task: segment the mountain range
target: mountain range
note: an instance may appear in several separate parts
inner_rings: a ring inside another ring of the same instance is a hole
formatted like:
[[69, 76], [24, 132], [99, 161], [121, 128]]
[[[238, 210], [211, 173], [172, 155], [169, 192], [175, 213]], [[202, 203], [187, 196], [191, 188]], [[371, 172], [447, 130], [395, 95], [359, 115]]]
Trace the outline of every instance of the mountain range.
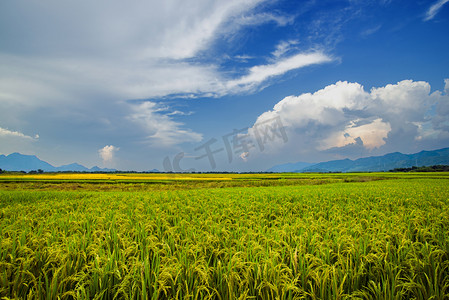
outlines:
[[381, 156], [374, 156], [353, 160], [347, 159], [330, 161], [313, 164], [301, 162], [289, 164], [277, 165], [267, 170], [267, 172], [367, 172], [388, 171], [397, 168], [409, 168], [414, 166], [449, 165], [449, 147], [432, 151], [423, 151], [413, 154], [404, 154], [399, 152], [391, 153]]
[[[429, 151], [423, 151], [413, 154], [404, 154], [399, 152], [391, 153], [381, 156], [373, 156], [354, 160], [346, 159], [315, 163], [300, 162], [277, 165], [267, 170], [266, 172], [276, 172], [280, 173], [285, 172], [367, 172], [388, 171], [397, 168], [409, 168], [414, 166], [449, 165], [449, 147], [437, 150]], [[18, 153], [13, 153], [8, 155], [0, 155], [0, 169], [11, 171], [25, 171], [27, 172], [40, 169], [46, 172], [67, 172], [71, 171], [80, 172], [114, 172], [118, 170], [114, 169], [102, 168], [96, 166], [89, 168], [76, 163], [56, 167], [40, 159], [34, 155], [25, 155]], [[160, 172], [155, 169], [148, 172]]]
[[46, 172], [63, 172], [67, 171], [84, 172], [112, 172], [117, 171], [114, 169], [102, 168], [95, 166], [91, 168], [88, 168], [82, 165], [75, 163], [56, 167], [46, 162], [41, 160], [34, 155], [25, 155], [18, 153], [13, 153], [6, 156], [4, 155], [0, 155], [0, 169], [10, 171], [25, 171], [27, 172], [40, 169]]

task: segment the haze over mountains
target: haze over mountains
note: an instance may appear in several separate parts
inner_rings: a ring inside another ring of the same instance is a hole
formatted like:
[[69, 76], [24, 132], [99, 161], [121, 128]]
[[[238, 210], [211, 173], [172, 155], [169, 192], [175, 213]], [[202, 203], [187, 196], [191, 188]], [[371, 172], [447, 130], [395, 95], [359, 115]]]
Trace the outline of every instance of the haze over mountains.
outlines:
[[46, 162], [41, 160], [34, 155], [25, 155], [18, 153], [13, 153], [7, 156], [3, 155], [0, 155], [0, 168], [4, 170], [13, 171], [25, 171], [27, 172], [40, 169], [46, 172], [62, 172], [66, 171], [87, 172], [110, 172], [117, 171], [114, 169], [101, 168], [96, 166], [89, 168], [82, 165], [75, 163], [56, 167]]
[[[397, 168], [409, 168], [414, 166], [449, 165], [449, 147], [432, 151], [423, 151], [413, 154], [405, 154], [397, 152], [387, 154], [383, 156], [377, 156], [362, 158], [354, 160], [347, 159], [322, 162], [314, 164], [304, 162], [290, 163], [277, 165], [265, 171], [268, 172], [365, 172], [388, 171]], [[56, 167], [40, 159], [34, 155], [25, 155], [18, 153], [13, 153], [9, 155], [0, 155], [0, 169], [11, 171], [25, 171], [27, 172], [40, 169], [46, 172], [66, 172], [70, 171], [81, 172], [111, 172], [118, 171], [115, 169], [101, 168], [96, 166], [89, 168], [76, 163]], [[148, 172], [159, 172], [156, 168]]]
[[397, 152], [391, 153], [381, 156], [377, 156], [362, 158], [355, 160], [346, 159], [340, 160], [336, 160], [314, 164], [310, 164], [301, 162], [290, 164], [277, 165], [267, 170], [267, 172], [365, 172], [388, 171], [397, 168], [409, 168], [414, 166], [449, 165], [449, 147], [437, 150], [431, 151], [423, 151], [413, 154], [405, 154]]

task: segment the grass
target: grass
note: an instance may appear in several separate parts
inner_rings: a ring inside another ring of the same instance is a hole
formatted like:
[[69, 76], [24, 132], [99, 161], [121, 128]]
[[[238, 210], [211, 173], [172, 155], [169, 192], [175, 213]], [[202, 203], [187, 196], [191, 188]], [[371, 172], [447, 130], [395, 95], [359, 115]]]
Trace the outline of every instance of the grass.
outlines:
[[[449, 187], [447, 174], [404, 174], [388, 173], [360, 174], [231, 174], [201, 175], [186, 175], [179, 181], [174, 174], [163, 180], [150, 175], [144, 180], [130, 176], [130, 181], [108, 182], [87, 177], [75, 177], [68, 182], [56, 177], [50, 179], [41, 177], [36, 180], [0, 178], [0, 297], [9, 298], [68, 299], [106, 299], [119, 298], [144, 299], [449, 299]], [[214, 177], [231, 179], [213, 181]]]

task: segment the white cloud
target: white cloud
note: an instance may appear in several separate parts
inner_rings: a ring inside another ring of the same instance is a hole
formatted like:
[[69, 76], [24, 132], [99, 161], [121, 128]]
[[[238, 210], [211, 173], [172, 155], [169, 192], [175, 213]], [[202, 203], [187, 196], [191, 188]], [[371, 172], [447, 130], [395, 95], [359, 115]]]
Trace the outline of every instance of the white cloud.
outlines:
[[218, 97], [230, 94], [252, 92], [274, 77], [282, 75], [291, 70], [331, 61], [329, 57], [320, 52], [301, 53], [285, 58], [278, 58], [274, 61], [237, 72], [232, 76], [220, 69], [220, 62], [212, 60], [201, 61], [204, 51], [214, 52], [214, 42], [223, 37], [231, 36], [246, 26], [254, 26], [269, 22], [282, 26], [290, 24], [294, 17], [280, 15], [258, 9], [267, 0], [233, 0], [229, 1], [211, 0], [199, 0], [194, 3], [177, 0], [170, 0], [161, 2], [149, 1], [126, 5], [118, 1], [91, 1], [64, 2], [53, 0], [43, 3], [19, 0], [3, 3], [0, 12], [0, 38], [3, 42], [0, 48], [0, 119], [9, 126], [22, 127], [27, 117], [37, 118], [43, 110], [53, 112], [48, 118], [68, 120], [68, 116], [81, 119], [85, 122], [100, 122], [113, 126], [113, 119], [129, 120], [138, 125], [144, 135], [142, 139], [150, 140], [165, 145], [200, 140], [202, 135], [183, 128], [183, 124], [174, 121], [175, 116], [184, 113], [152, 111], [147, 103], [140, 112], [135, 110], [136, 105], [122, 102], [129, 99], [148, 99], [175, 96], [193, 98], [201, 96]]
[[0, 54], [0, 64], [4, 67], [0, 71], [0, 102], [19, 103], [29, 106], [53, 105], [57, 104], [90, 101], [89, 97], [101, 95], [109, 101], [129, 99], [142, 99], [164, 97], [169, 95], [178, 94], [190, 97], [205, 96], [220, 96], [251, 91], [273, 77], [280, 76], [289, 71], [317, 64], [329, 63], [333, 59], [320, 51], [306, 53], [301, 53], [284, 58], [278, 58], [269, 64], [254, 66], [248, 69], [248, 74], [234, 79], [228, 78], [217, 71], [217, 67], [212, 65], [191, 64], [184, 62], [163, 62], [151, 61], [143, 65], [136, 62], [122, 63], [118, 62], [110, 63], [101, 59], [95, 61], [66, 59], [62, 60], [45, 58], [39, 59]]
[[[18, 0], [13, 3], [2, 3], [3, 8], [0, 12], [0, 27], [9, 29], [0, 31], [0, 37], [4, 42], [0, 48], [0, 72], [1, 86], [0, 101], [18, 101], [41, 105], [45, 102], [77, 102], [92, 96], [112, 99], [145, 99], [176, 94], [190, 95], [194, 97], [207, 95], [218, 96], [233, 92], [225, 86], [233, 79], [218, 71], [220, 67], [213, 62], [201, 62], [201, 53], [205, 50], [213, 50], [213, 42], [225, 35], [230, 35], [247, 26], [255, 26], [272, 20], [283, 26], [289, 22], [290, 18], [269, 13], [255, 13], [255, 9], [266, 0], [244, 0], [218, 1], [198, 0], [194, 4], [185, 1], [171, 0], [162, 2], [148, 1], [126, 6], [117, 1], [84, 1], [70, 2], [50, 1], [45, 4]], [[256, 24], [249, 19], [259, 20]], [[185, 59], [199, 59], [194, 62]], [[21, 39], [10, 38], [14, 35]]]
[[381, 29], [382, 25], [377, 25], [377, 26], [369, 28], [361, 32], [361, 36], [363, 37], [367, 37], [375, 33]]
[[412, 123], [418, 127], [418, 134], [415, 138], [415, 140], [420, 141], [424, 139], [438, 139], [438, 138], [440, 134], [440, 130], [437, 130], [432, 127], [432, 123], [428, 122], [414, 122]]
[[247, 62], [252, 59], [254, 59], [254, 57], [247, 55], [237, 55], [233, 57], [233, 59], [238, 60], [243, 62]]
[[113, 161], [115, 153], [119, 150], [119, 148], [112, 145], [106, 145], [106, 146], [98, 150], [98, 152], [104, 164], [107, 164]]
[[[214, 40], [226, 21], [246, 15], [265, 0], [233, 0], [227, 1], [211, 0], [198, 0], [194, 3], [176, 0], [158, 1], [147, 1], [130, 4], [125, 4], [119, 1], [67, 1], [63, 2], [52, 0], [43, 3], [17, 0], [12, 3], [2, 3], [1, 25], [15, 25], [14, 30], [21, 35], [21, 41], [11, 39], [11, 44], [2, 48], [10, 49], [14, 47], [25, 46], [29, 47], [28, 51], [39, 51], [41, 55], [55, 55], [74, 54], [78, 56], [86, 54], [119, 59], [137, 57], [141, 59], [158, 58], [166, 58], [175, 59], [192, 57], [205, 48]], [[26, 23], [16, 19], [27, 19]]]
[[328, 138], [322, 141], [322, 145], [317, 150], [325, 150], [336, 147], [338, 148], [357, 143], [357, 138], [361, 139], [365, 148], [369, 150], [383, 146], [386, 143], [385, 140], [391, 130], [390, 124], [384, 122], [379, 118], [370, 123], [358, 126], [356, 125], [359, 120], [351, 121], [350, 123], [346, 128], [346, 129], [328, 137]]
[[191, 130], [183, 128], [183, 124], [175, 121], [169, 117], [169, 114], [166, 115], [158, 113], [159, 108], [157, 104], [152, 102], [144, 102], [133, 107], [133, 113], [127, 118], [132, 122], [144, 129], [147, 134], [143, 141], [149, 143], [154, 147], [167, 147], [186, 142], [198, 142], [202, 140], [202, 135]]
[[321, 52], [317, 51], [318, 52], [304, 53], [300, 53], [287, 58], [277, 60], [277, 61], [271, 64], [254, 66], [250, 68], [248, 74], [237, 79], [228, 81], [226, 84], [227, 90], [232, 91], [248, 91], [257, 87], [262, 83], [273, 77], [282, 75], [289, 71], [312, 65], [326, 63], [332, 61], [330, 57]]
[[167, 116], [177, 115], [184, 116], [188, 116], [194, 114], [194, 112], [190, 111], [189, 112], [185, 112], [177, 110], [176, 110], [174, 111], [173, 111], [167, 114]]
[[429, 110], [429, 105], [433, 105], [433, 101], [429, 101], [429, 97], [431, 88], [429, 83], [421, 81], [404, 80], [395, 84], [389, 84], [384, 87], [374, 88], [371, 91], [372, 98], [382, 102], [381, 105], [382, 109], [386, 109], [387, 113], [402, 115], [407, 114], [409, 117], [409, 121], [413, 121], [413, 119], [423, 116], [422, 112]]
[[431, 121], [431, 126], [425, 124], [421, 126], [424, 132], [422, 135], [427, 136], [431, 135], [435, 137], [435, 132], [431, 129], [435, 129], [438, 132], [449, 132], [449, 79], [445, 79], [445, 91], [444, 95], [439, 95], [436, 107], [436, 116], [433, 117]]
[[368, 95], [359, 83], [338, 82], [312, 94], [308, 93], [297, 96], [288, 96], [276, 104], [272, 110], [263, 114], [258, 118], [257, 122], [262, 122], [273, 117], [272, 114], [280, 115], [286, 126], [302, 127], [306, 126], [311, 121], [325, 125], [335, 126], [341, 119], [340, 115], [344, 114], [344, 110], [353, 110], [362, 109], [366, 104], [368, 100]]
[[[357, 147], [359, 156], [362, 148], [369, 152], [381, 149], [392, 151], [408, 151], [417, 142], [437, 141], [440, 137], [447, 136], [449, 132], [449, 115], [444, 112], [449, 111], [449, 95], [444, 95], [438, 91], [432, 93], [428, 82], [405, 80], [394, 84], [390, 84], [383, 87], [375, 88], [368, 92], [359, 83], [338, 82], [313, 93], [307, 93], [297, 96], [288, 96], [276, 104], [273, 109], [260, 115], [248, 133], [253, 134], [256, 127], [273, 118], [280, 117], [287, 133], [289, 142], [285, 144], [276, 142], [266, 146], [266, 154], [284, 153], [290, 151], [298, 156], [300, 153], [314, 157], [321, 151], [331, 151], [336, 154], [341, 148], [341, 154], [349, 146]], [[436, 105], [440, 108], [434, 112]]]
[[35, 137], [32, 137], [24, 134], [18, 131], [13, 131], [6, 129], [0, 127], [0, 137], [13, 137], [25, 139], [32, 140], [36, 140], [40, 137], [36, 133]]
[[245, 152], [241, 153], [239, 157], [245, 162], [248, 160], [249, 152]]
[[39, 135], [37, 134], [33, 137], [34, 136], [27, 135], [19, 131], [12, 130], [5, 128], [0, 127], [0, 153], [9, 153], [18, 152], [30, 154], [34, 154], [35, 152], [36, 145], [39, 139]]
[[[92, 140], [104, 139], [103, 143], [109, 142], [135, 144], [139, 141], [151, 147], [167, 147], [186, 142], [200, 142], [203, 136], [175, 120], [179, 115], [189, 116], [192, 112], [168, 111], [151, 102], [136, 104], [125, 100], [163, 98], [172, 95], [188, 98], [203, 96], [219, 97], [231, 93], [246, 92], [261, 84], [263, 79], [252, 82], [247, 77], [238, 90], [228, 83], [241, 77], [241, 71], [232, 77], [220, 70], [220, 60], [202, 60], [205, 52], [215, 54], [214, 43], [222, 38], [230, 38], [247, 26], [255, 26], [269, 22], [283, 27], [293, 21], [292, 17], [262, 12], [267, 7], [258, 8], [267, 0], [199, 0], [192, 2], [177, 0], [139, 2], [131, 5], [118, 1], [64, 1], [51, 0], [45, 2], [18, 0], [13, 2], [2, 2], [0, 12], [0, 110], [0, 119], [4, 125], [30, 130], [36, 128], [45, 139], [46, 144], [62, 153], [69, 131], [71, 141], [84, 140], [74, 153], [79, 153], [82, 147], [95, 144]], [[17, 137], [28, 141], [4, 144], [1, 149], [14, 150], [32, 148], [32, 138], [18, 132], [1, 130], [0, 135], [9, 141]], [[303, 66], [299, 64], [276, 72], [272, 72], [268, 76], [282, 75], [285, 70]], [[90, 162], [97, 159], [90, 153]]]
[[426, 15], [424, 19], [426, 21], [433, 19], [443, 6], [445, 4], [448, 2], [449, 2], [449, 0], [439, 0], [431, 6], [430, 7], [426, 13]]
[[[173, 17], [178, 19], [170, 19], [171, 22], [175, 21], [179, 26], [173, 26], [171, 30], [166, 34], [162, 45], [155, 54], [157, 57], [161, 57], [167, 56], [174, 59], [193, 57], [201, 50], [207, 47], [210, 42], [215, 38], [218, 31], [225, 21], [237, 16], [239, 16], [252, 9], [257, 5], [266, 0], [247, 0], [243, 1], [234, 0], [230, 1], [215, 1], [211, 3], [208, 1], [201, 1], [195, 5], [181, 1], [171, 1], [169, 11], [174, 11], [179, 14]], [[164, 9], [163, 14], [168, 12]], [[192, 7], [194, 8], [192, 13]]]
[[290, 40], [288, 41], [283, 41], [279, 43], [276, 47], [275, 51], [272, 52], [272, 55], [277, 58], [281, 57], [286, 53], [292, 49], [292, 46], [297, 45], [299, 42], [295, 40]]
[[258, 14], [246, 15], [242, 15], [237, 18], [232, 19], [232, 23], [235, 24], [230, 28], [234, 28], [237, 26], [251, 26], [258, 25], [270, 22], [275, 22], [279, 26], [285, 26], [292, 23], [294, 21], [294, 17], [292, 16], [277, 15], [272, 13], [256, 13]]

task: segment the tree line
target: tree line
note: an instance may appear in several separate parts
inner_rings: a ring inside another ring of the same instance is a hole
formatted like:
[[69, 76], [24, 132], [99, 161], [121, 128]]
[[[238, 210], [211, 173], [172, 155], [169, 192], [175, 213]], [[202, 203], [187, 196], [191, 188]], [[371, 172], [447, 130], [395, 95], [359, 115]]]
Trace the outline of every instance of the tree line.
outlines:
[[449, 170], [449, 165], [434, 165], [432, 166], [423, 166], [419, 167], [415, 166], [408, 168], [396, 168], [389, 171], [391, 172], [448, 172]]

